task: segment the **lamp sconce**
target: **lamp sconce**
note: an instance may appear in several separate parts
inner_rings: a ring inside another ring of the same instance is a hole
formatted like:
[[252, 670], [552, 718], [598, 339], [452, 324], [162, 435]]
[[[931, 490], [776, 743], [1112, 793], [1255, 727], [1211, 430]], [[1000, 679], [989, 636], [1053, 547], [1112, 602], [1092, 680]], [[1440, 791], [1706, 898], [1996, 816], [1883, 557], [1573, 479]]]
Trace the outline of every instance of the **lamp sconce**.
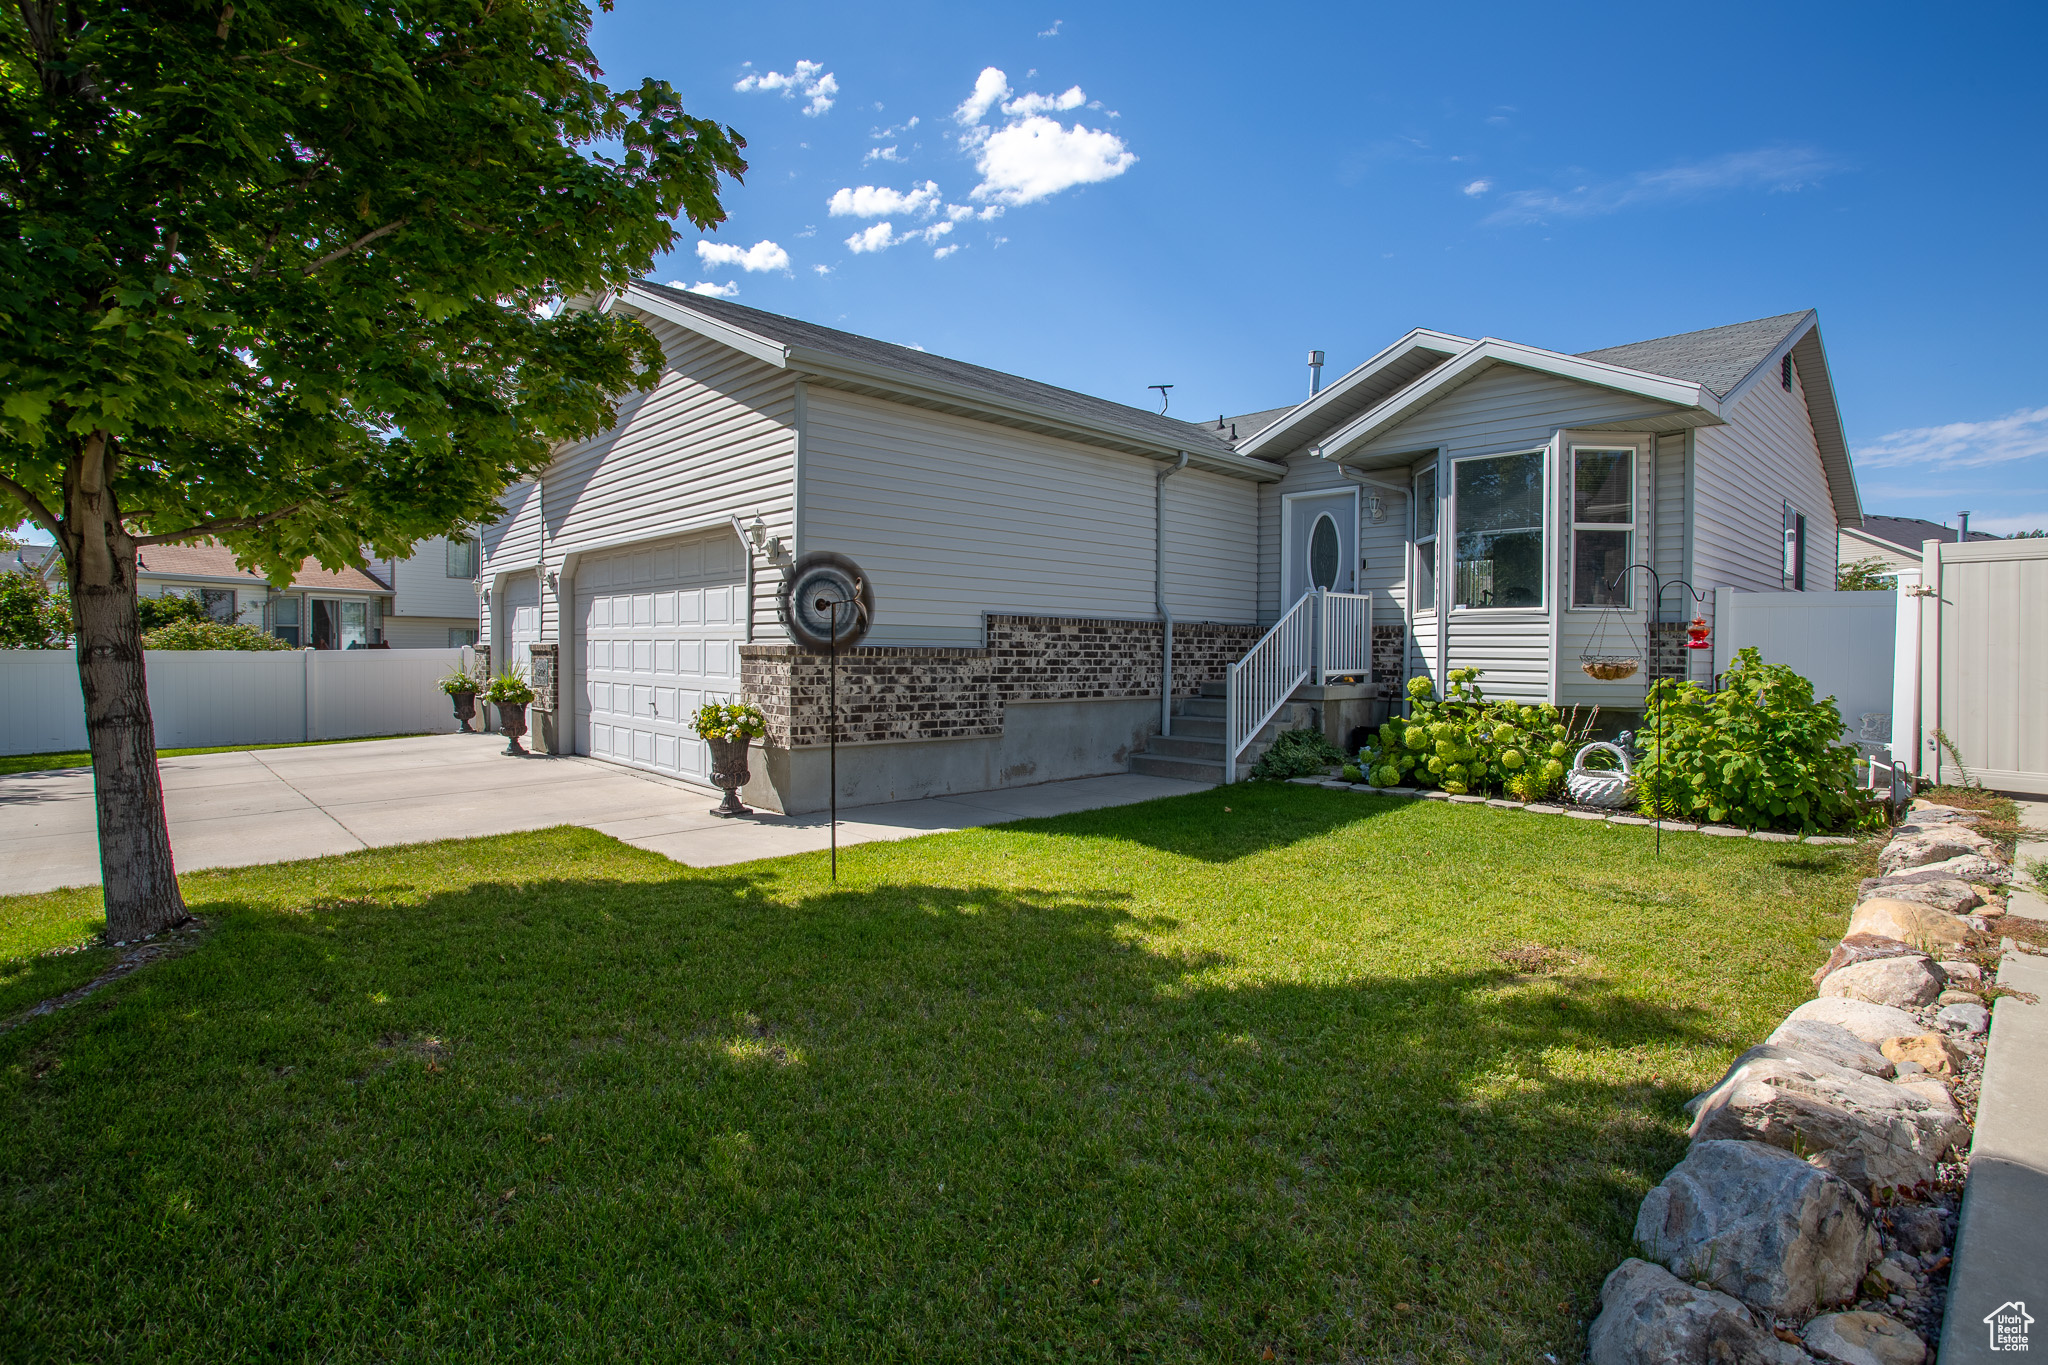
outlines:
[[1384, 522], [1387, 514], [1384, 500], [1378, 493], [1369, 493], [1366, 498], [1366, 510], [1371, 522], [1378, 524]]
[[780, 537], [770, 535], [763, 519], [757, 514], [750, 526], [746, 528], [746, 536], [755, 548], [763, 553], [772, 562], [779, 562], [783, 555], [783, 545]]

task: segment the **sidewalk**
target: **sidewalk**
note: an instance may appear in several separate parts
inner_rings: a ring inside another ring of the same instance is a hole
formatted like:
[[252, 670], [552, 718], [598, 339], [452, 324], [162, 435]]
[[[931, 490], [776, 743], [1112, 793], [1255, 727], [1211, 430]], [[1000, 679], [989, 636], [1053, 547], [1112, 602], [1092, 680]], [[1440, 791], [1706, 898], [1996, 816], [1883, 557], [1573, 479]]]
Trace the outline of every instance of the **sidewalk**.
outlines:
[[2039, 1318], [2030, 1347], [2048, 1351], [2048, 956], [2006, 952], [1998, 974], [1999, 985], [2037, 997], [2033, 1004], [2016, 996], [2002, 996], [1995, 1003], [1938, 1359], [1941, 1365], [2010, 1360], [2011, 1348], [1993, 1350], [1988, 1316], [2015, 1302]]
[[[182, 871], [287, 861], [391, 845], [509, 833], [564, 824], [582, 825], [691, 866], [714, 866], [827, 848], [831, 832], [824, 814], [787, 817], [767, 813], [731, 820], [709, 815], [718, 793], [588, 758], [505, 757], [502, 735], [452, 735], [191, 756], [160, 761], [176, 865]], [[99, 882], [97, 831], [89, 769], [0, 775], [0, 894], [20, 894]], [[841, 846], [1126, 804], [1206, 789], [1202, 783], [1130, 774], [1112, 775], [840, 810]]]

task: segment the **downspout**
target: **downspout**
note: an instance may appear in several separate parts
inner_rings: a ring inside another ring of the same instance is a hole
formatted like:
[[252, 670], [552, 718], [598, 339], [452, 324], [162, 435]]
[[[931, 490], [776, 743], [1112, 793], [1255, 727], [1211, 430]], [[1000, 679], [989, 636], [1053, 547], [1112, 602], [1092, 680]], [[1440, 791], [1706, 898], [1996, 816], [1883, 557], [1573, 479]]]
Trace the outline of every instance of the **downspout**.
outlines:
[[1189, 460], [1188, 452], [1180, 451], [1174, 464], [1160, 471], [1155, 477], [1155, 601], [1158, 614], [1163, 626], [1161, 704], [1161, 734], [1170, 737], [1173, 695], [1173, 617], [1167, 602], [1165, 587], [1166, 557], [1165, 532], [1165, 484], [1168, 478], [1185, 468]]

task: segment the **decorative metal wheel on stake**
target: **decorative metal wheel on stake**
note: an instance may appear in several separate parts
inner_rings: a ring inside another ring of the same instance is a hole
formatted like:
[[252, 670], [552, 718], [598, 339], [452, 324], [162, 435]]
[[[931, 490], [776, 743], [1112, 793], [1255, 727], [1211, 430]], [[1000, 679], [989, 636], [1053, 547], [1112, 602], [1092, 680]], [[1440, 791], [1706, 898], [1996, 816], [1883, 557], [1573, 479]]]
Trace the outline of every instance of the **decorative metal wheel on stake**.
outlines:
[[839, 650], [859, 643], [873, 622], [874, 604], [873, 590], [854, 560], [834, 552], [810, 552], [798, 558], [786, 573], [778, 594], [778, 615], [792, 640], [805, 648], [828, 653], [828, 766], [831, 879], [836, 882], [837, 843], [836, 838], [837, 811], [836, 752], [837, 740], [836, 663]]
[[[1645, 652], [1652, 658], [1654, 671], [1654, 629], [1656, 618], [1661, 612], [1661, 598], [1666, 586], [1683, 586], [1697, 604], [1703, 604], [1705, 596], [1686, 580], [1676, 579], [1667, 585], [1656, 570], [1648, 564], [1639, 563], [1628, 566], [1607, 585], [1610, 592], [1617, 588], [1631, 572], [1639, 569], [1651, 576], [1653, 583], [1653, 602], [1644, 627]], [[1703, 617], [1695, 616], [1694, 623], [1697, 629], [1688, 629], [1692, 637], [1688, 642], [1688, 648], [1704, 648], [1707, 630]], [[1652, 799], [1655, 809], [1655, 853], [1661, 858], [1662, 803], [1653, 790]], [[1661, 708], [1657, 714], [1656, 755], [1660, 766], [1664, 757], [1662, 746], [1663, 714]], [[1646, 694], [1646, 707], [1659, 680], [1652, 675]], [[1589, 664], [1581, 664], [1590, 675], [1600, 677]], [[1628, 672], [1617, 676], [1629, 677], [1635, 670], [1632, 666]]]

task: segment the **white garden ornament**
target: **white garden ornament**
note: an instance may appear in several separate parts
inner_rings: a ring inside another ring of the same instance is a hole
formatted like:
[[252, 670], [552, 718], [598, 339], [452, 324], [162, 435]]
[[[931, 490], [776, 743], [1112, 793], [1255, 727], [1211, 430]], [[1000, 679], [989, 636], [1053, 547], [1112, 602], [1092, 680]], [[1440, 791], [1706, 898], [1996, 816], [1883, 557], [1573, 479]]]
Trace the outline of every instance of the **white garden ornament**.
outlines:
[[[1619, 808], [1629, 806], [1633, 800], [1632, 766], [1626, 752], [1616, 744], [1596, 741], [1586, 745], [1578, 751], [1566, 784], [1567, 793], [1577, 803], [1603, 808]], [[1613, 755], [1620, 764], [1619, 770], [1596, 770], [1585, 767], [1587, 756], [1596, 751], [1603, 751]]]

